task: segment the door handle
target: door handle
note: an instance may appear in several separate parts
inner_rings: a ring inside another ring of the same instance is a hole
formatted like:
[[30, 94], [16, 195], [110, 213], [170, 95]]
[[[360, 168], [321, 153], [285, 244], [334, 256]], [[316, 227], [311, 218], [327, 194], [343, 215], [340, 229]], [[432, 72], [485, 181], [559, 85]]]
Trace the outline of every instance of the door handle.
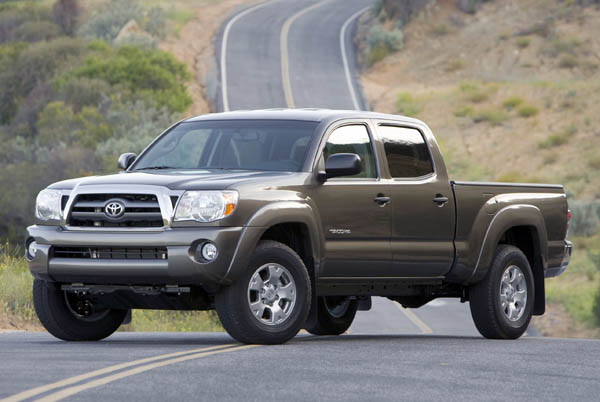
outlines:
[[373, 200], [380, 206], [384, 206], [389, 202], [391, 201], [391, 198], [383, 195], [384, 194], [378, 194]]
[[440, 208], [441, 207], [446, 203], [448, 202], [448, 197], [446, 197], [441, 194], [435, 194], [437, 195], [433, 198], [433, 202], [437, 204]]

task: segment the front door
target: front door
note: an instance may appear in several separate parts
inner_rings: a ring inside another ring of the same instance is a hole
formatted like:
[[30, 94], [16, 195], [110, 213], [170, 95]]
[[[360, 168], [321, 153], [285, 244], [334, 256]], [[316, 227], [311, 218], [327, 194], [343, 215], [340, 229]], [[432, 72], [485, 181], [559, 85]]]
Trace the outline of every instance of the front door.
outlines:
[[391, 258], [390, 246], [391, 222], [391, 208], [385, 200], [389, 195], [389, 184], [381, 182], [376, 155], [369, 129], [366, 124], [348, 124], [337, 128], [328, 137], [319, 162], [319, 168], [323, 172], [326, 158], [335, 153], [354, 153], [360, 156], [362, 164], [362, 172], [355, 176], [329, 179], [315, 190], [314, 197], [319, 210], [325, 241], [325, 258], [321, 272], [321, 277], [341, 277], [350, 278], [383, 276], [389, 271]]
[[398, 277], [429, 277], [442, 276], [448, 272], [453, 262], [454, 254], [454, 236], [455, 214], [453, 194], [445, 172], [436, 171], [426, 137], [415, 127], [406, 127], [380, 124], [377, 128], [377, 132], [384, 146], [391, 183], [392, 229], [391, 248], [393, 256], [392, 272]]

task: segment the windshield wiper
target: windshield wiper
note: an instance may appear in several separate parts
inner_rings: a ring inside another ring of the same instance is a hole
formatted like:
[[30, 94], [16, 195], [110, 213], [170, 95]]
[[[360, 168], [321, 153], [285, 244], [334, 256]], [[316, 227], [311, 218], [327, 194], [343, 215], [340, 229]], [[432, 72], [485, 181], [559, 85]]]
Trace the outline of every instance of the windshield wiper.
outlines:
[[159, 165], [161, 166], [153, 166], [145, 167], [134, 169], [135, 171], [140, 170], [157, 170], [172, 169], [176, 169], [178, 168], [174, 167], [163, 165]]

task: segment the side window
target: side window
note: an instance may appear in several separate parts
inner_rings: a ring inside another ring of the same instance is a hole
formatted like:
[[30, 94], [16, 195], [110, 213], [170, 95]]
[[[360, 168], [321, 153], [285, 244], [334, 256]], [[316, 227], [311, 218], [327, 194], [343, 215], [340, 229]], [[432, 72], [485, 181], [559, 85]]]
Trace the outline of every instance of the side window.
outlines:
[[421, 132], [416, 129], [403, 127], [391, 126], [378, 126], [378, 132], [383, 142], [391, 176], [394, 178], [410, 178], [424, 176], [433, 172], [433, 166], [430, 153]]
[[339, 153], [352, 153], [357, 154], [361, 158], [362, 168], [361, 173], [348, 177], [357, 178], [377, 178], [374, 155], [369, 135], [367, 129], [364, 125], [348, 125], [337, 129], [329, 136], [323, 152], [322, 164], [324, 168], [324, 163], [329, 156]]

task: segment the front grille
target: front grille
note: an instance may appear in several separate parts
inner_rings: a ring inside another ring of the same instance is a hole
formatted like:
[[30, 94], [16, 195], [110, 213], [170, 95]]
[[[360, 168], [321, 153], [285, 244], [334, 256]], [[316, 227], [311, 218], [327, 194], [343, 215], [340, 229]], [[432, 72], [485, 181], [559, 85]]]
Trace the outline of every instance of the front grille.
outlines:
[[[163, 227], [163, 220], [159, 203], [156, 195], [148, 194], [79, 194], [73, 202], [69, 217], [68, 224], [72, 226], [85, 227]], [[110, 217], [105, 213], [105, 209], [108, 203], [117, 202], [124, 207], [124, 212], [118, 217]]]
[[163, 247], [80, 247], [60, 246], [62, 247], [53, 247], [52, 252], [52, 256], [56, 258], [70, 258], [93, 259], [116, 259], [139, 260], [164, 260], [168, 258], [167, 249]]

